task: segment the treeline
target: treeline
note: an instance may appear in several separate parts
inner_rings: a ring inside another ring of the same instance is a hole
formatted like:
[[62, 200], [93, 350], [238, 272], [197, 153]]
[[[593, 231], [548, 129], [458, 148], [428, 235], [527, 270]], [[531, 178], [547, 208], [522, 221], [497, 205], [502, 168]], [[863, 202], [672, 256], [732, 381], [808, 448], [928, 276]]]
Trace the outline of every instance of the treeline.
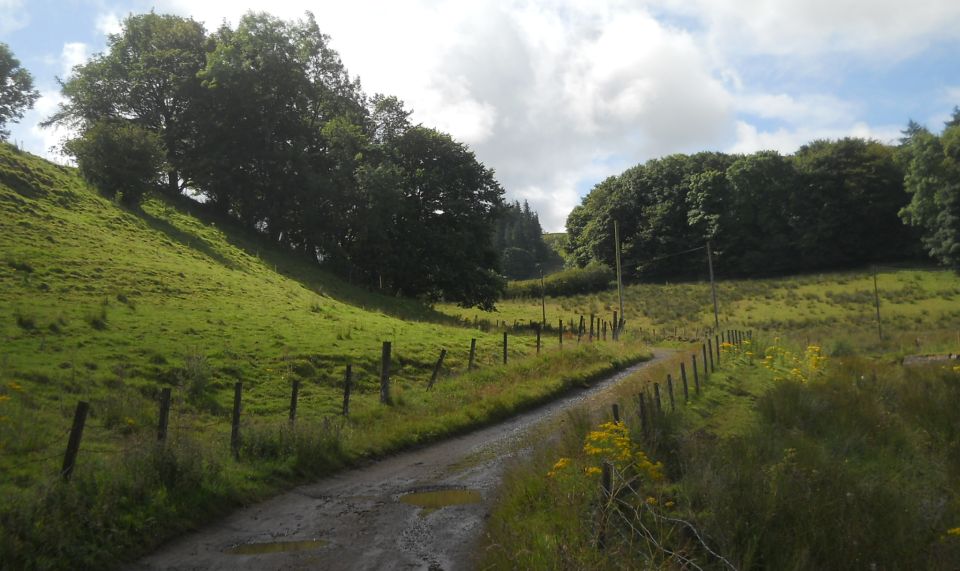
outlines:
[[492, 174], [467, 148], [444, 133], [409, 122], [410, 113], [396, 97], [364, 94], [358, 79], [351, 77], [310, 13], [301, 21], [283, 21], [263, 13], [247, 13], [234, 28], [224, 25], [211, 34], [192, 19], [151, 13], [127, 17], [120, 32], [110, 37], [106, 51], [75, 68], [61, 88], [66, 101], [48, 123], [66, 124], [80, 134], [65, 145], [84, 175], [105, 192], [134, 207], [150, 187], [174, 196], [189, 191], [222, 215], [231, 217], [276, 243], [296, 251], [357, 282], [399, 294], [490, 307], [503, 289], [492, 227], [504, 193]]
[[902, 145], [896, 147], [857, 138], [811, 142], [789, 157], [770, 150], [740, 156], [714, 152], [669, 156], [637, 165], [596, 185], [568, 217], [569, 251], [580, 266], [596, 261], [614, 266], [614, 220], [619, 221], [624, 275], [633, 278], [692, 275], [702, 272], [704, 253], [695, 251], [709, 240], [718, 256], [715, 262], [725, 275], [758, 275], [843, 267], [873, 262], [925, 258], [922, 245], [943, 263], [960, 259], [959, 221], [960, 183], [958, 128], [949, 126], [939, 138], [918, 127], [908, 128]]
[[546, 273], [563, 266], [563, 260], [545, 241], [538, 214], [531, 209], [526, 199], [521, 205], [518, 201], [506, 204], [499, 214], [494, 229], [494, 246], [500, 254], [503, 273], [508, 279], [517, 280], [532, 278], [538, 276], [538, 268]]

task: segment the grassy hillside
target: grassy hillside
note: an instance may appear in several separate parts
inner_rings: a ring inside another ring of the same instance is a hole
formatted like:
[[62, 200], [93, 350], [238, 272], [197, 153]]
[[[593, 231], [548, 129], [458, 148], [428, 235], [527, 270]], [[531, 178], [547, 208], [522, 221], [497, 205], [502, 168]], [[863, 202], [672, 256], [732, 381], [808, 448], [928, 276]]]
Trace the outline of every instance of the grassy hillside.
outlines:
[[[266, 247], [228, 224], [204, 221], [197, 204], [150, 200], [137, 212], [127, 211], [89, 189], [72, 168], [58, 166], [0, 144], [0, 426], [0, 494], [9, 500], [0, 512], [0, 568], [55, 568], [70, 560], [76, 568], [106, 566], [147, 545], [239, 502], [260, 496], [289, 480], [325, 472], [361, 456], [383, 453], [496, 419], [642, 357], [639, 344], [582, 346], [533, 358], [533, 338], [511, 335], [511, 366], [501, 366], [501, 334], [468, 329], [420, 304], [351, 288], [301, 259]], [[81, 399], [91, 404], [76, 475], [70, 486], [59, 483], [58, 473], [74, 408]], [[243, 446], [239, 463], [229, 455], [229, 417], [235, 381], [243, 381]], [[162, 387], [175, 389], [168, 450], [154, 450], [158, 396]], [[393, 341], [392, 407], [378, 403], [381, 342]], [[341, 419], [342, 381], [347, 363], [353, 366], [354, 389], [349, 420]], [[297, 431], [288, 430], [286, 421], [293, 380], [301, 380]], [[425, 390], [441, 347], [449, 350], [436, 391]], [[479, 372], [464, 375], [471, 338], [477, 338]]]

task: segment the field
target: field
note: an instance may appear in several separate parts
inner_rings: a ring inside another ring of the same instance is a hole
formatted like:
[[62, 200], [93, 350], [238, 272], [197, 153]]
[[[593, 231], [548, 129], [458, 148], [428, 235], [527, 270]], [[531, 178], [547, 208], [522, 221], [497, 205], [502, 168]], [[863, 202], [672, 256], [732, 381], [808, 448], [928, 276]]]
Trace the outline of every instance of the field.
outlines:
[[[717, 292], [721, 329], [738, 328], [787, 333], [801, 340], [815, 340], [830, 350], [837, 343], [852, 344], [873, 352], [911, 353], [957, 348], [960, 328], [960, 279], [951, 271], [934, 268], [903, 268], [881, 267], [876, 275], [884, 340], [878, 338], [873, 276], [869, 269], [768, 279], [718, 281]], [[680, 327], [692, 331], [714, 324], [709, 282], [668, 284], [640, 284], [625, 286], [624, 308], [629, 328], [662, 331]], [[546, 299], [547, 323], [555, 324], [558, 319], [574, 323], [583, 315], [595, 314], [609, 321], [618, 307], [617, 292], [614, 288], [601, 293]], [[441, 304], [438, 309], [449, 315], [467, 319], [514, 322], [540, 321], [541, 317], [540, 298], [501, 300], [496, 312], [484, 313]]]
[[[179, 531], [296, 482], [369, 457], [425, 442], [495, 420], [644, 357], [648, 352], [638, 343], [568, 346], [561, 354], [552, 343], [536, 358], [533, 336], [509, 333], [509, 364], [502, 365], [502, 333], [472, 329], [419, 303], [354, 288], [299, 258], [276, 250], [228, 223], [209, 218], [197, 204], [152, 200], [134, 213], [100, 196], [67, 167], [58, 167], [5, 145], [0, 146], [0, 469], [0, 493], [6, 499], [0, 513], [0, 568], [98, 568], [115, 564]], [[91, 403], [76, 470], [69, 484], [58, 477], [76, 402]], [[174, 389], [167, 447], [155, 447], [159, 394], [164, 386]], [[239, 461], [230, 454], [230, 420], [235, 382], [244, 383]], [[381, 343], [392, 341], [391, 406], [379, 403]], [[348, 419], [341, 416], [344, 372], [352, 364], [354, 386]], [[301, 382], [296, 426], [289, 426], [288, 412], [293, 381]], [[435, 390], [426, 389], [441, 348], [448, 350]], [[477, 371], [466, 373], [470, 341], [477, 338]]]

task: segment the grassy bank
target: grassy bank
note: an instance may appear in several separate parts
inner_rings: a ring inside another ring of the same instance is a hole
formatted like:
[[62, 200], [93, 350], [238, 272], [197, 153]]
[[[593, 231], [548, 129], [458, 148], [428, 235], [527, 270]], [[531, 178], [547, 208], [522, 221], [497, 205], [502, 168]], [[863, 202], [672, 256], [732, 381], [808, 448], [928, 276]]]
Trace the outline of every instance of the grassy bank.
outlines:
[[[775, 349], [771, 360], [763, 359], [768, 343], [729, 357], [731, 362], [710, 378], [701, 396], [675, 413], [661, 416], [646, 437], [631, 413], [620, 426], [582, 417], [570, 423], [561, 444], [509, 473], [500, 506], [490, 518], [482, 568], [671, 568], [696, 565], [707, 569], [804, 569], [899, 568], [956, 569], [960, 562], [960, 416], [953, 405], [960, 396], [960, 368], [942, 365], [906, 369], [887, 360], [850, 356], [823, 358], [819, 351]], [[598, 472], [603, 459], [613, 463], [613, 494], [602, 494]]]

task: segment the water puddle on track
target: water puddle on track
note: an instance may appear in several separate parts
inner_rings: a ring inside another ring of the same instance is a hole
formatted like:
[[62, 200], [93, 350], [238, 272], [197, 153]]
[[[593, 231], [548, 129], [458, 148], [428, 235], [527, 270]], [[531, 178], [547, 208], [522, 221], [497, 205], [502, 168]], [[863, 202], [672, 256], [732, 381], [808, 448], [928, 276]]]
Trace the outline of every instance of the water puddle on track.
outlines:
[[256, 555], [289, 552], [295, 552], [315, 550], [325, 546], [326, 542], [322, 540], [312, 540], [273, 542], [259, 543], [241, 544], [225, 550], [224, 553], [235, 555]]
[[403, 495], [399, 498], [400, 502], [416, 506], [421, 508], [421, 516], [425, 516], [437, 510], [445, 507], [480, 503], [482, 499], [480, 492], [476, 490], [466, 489], [443, 489], [439, 490], [414, 492]]

